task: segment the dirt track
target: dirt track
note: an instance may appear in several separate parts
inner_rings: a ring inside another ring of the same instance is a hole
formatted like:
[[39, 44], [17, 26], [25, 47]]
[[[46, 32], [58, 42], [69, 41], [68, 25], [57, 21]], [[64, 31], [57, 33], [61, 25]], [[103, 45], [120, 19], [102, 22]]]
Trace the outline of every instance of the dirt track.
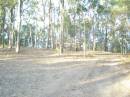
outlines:
[[32, 52], [25, 55], [16, 55], [12, 56], [8, 55], [2, 55], [0, 59], [0, 97], [130, 97], [130, 68], [124, 68], [124, 66], [120, 65], [120, 61], [121, 61], [119, 57], [115, 55], [107, 55], [95, 57], [85, 58], [78, 57], [66, 56], [59, 57], [49, 51], [45, 51], [37, 50], [37, 52]]

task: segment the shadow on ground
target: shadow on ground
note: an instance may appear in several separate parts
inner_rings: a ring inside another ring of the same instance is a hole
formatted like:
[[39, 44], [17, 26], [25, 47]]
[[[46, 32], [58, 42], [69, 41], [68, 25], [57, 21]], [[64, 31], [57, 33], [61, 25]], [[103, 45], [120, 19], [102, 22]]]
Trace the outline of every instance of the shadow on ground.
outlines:
[[[112, 56], [109, 55], [109, 59], [107, 56], [103, 57], [83, 58], [73, 58], [68, 56], [68, 57], [60, 56], [62, 57], [56, 56], [48, 56], [51, 54], [47, 52], [45, 53], [43, 52], [45, 55], [40, 54], [40, 57], [37, 53], [36, 55], [20, 56], [1, 58], [0, 63], [0, 97], [129, 97], [130, 93], [130, 68], [126, 68], [120, 64], [120, 60], [116, 57]], [[41, 52], [40, 50], [39, 53]], [[110, 58], [113, 57], [115, 58]]]

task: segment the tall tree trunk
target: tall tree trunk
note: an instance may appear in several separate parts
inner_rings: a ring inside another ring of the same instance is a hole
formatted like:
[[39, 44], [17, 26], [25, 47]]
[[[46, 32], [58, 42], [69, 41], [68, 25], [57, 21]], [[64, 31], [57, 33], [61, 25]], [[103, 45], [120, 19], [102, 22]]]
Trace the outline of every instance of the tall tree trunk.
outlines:
[[19, 19], [18, 20], [18, 25], [17, 36], [16, 49], [16, 53], [19, 53], [20, 47], [20, 36], [21, 22], [21, 17], [22, 9], [23, 1], [22, 0], [18, 0], [18, 12], [19, 16], [18, 14]]
[[48, 35], [47, 44], [47, 48], [50, 48], [51, 44], [51, 0], [49, 2], [49, 24]]
[[105, 51], [108, 51], [108, 45], [107, 47], [108, 41], [107, 36], [108, 38], [107, 26], [106, 27], [106, 31], [105, 35], [104, 48]]
[[56, 11], [54, 7], [54, 17], [53, 15], [54, 19], [53, 32], [53, 40], [52, 38], [53, 45], [53, 49], [57, 48], [56, 47], [56, 16], [55, 18], [56, 13], [55, 15]]
[[6, 33], [4, 33], [5, 21], [6, 13], [5, 8], [2, 9], [3, 11], [2, 24], [1, 33], [2, 31], [2, 46], [4, 49], [5, 43], [5, 38], [4, 40], [5, 36], [4, 34]]
[[33, 40], [32, 31], [32, 27], [31, 24], [29, 29], [30, 31], [30, 42], [32, 48], [33, 46]]
[[[82, 32], [81, 34], [81, 29], [80, 24], [81, 26], [80, 20], [81, 22], [80, 14], [79, 17], [79, 24], [78, 22], [79, 25], [79, 29], [78, 27], [79, 33], [79, 38], [81, 41]], [[81, 50], [81, 45], [82, 45], [80, 40], [79, 47], [80, 47], [79, 50]]]
[[74, 40], [74, 48], [76, 52], [77, 50], [76, 43], [77, 45], [76, 40], [76, 19], [75, 21], [76, 16], [75, 7], [74, 8], [74, 15], [73, 19], [74, 25], [74, 35], [75, 33]]
[[13, 13], [14, 9], [15, 8], [11, 8], [10, 12], [11, 14], [11, 21], [9, 34], [9, 48], [11, 49], [13, 46], [13, 36], [14, 28], [13, 24], [14, 20], [14, 11]]
[[93, 27], [93, 51], [95, 51], [96, 47], [95, 35], [95, 31]]
[[96, 49], [96, 42], [95, 37], [96, 39], [95, 34], [96, 34], [95, 31], [96, 24], [94, 22], [98, 22], [95, 20], [95, 16], [93, 16], [93, 21], [94, 19], [93, 23], [94, 23], [93, 26], [92, 30], [93, 34], [93, 51], [97, 50]]
[[64, 0], [61, 0], [61, 27], [60, 40], [60, 54], [64, 53], [63, 52], [63, 48], [64, 44], [63, 45], [64, 41]]
[[86, 32], [85, 21], [84, 22], [84, 56], [86, 56]]
[[[42, 0], [43, 13], [43, 32], [46, 33], [45, 31], [45, 27], [46, 23], [45, 24], [46, 14], [46, 8], [47, 0], [44, 2], [44, 0]], [[48, 45], [47, 43], [49, 42], [46, 42], [46, 47], [47, 49]], [[47, 37], [47, 39], [48, 39], [48, 38]]]

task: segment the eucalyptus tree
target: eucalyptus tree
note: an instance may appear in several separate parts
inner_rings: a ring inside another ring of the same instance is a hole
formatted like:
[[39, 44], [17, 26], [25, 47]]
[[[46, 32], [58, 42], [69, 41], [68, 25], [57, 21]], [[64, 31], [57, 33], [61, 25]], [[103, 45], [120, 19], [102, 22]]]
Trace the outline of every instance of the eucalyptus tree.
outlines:
[[60, 0], [61, 6], [60, 4], [61, 9], [60, 7], [61, 11], [60, 13], [61, 15], [61, 25], [60, 38], [60, 54], [64, 53], [63, 52], [63, 50], [64, 46], [63, 48], [64, 44], [64, 38], [63, 40], [64, 36], [64, 13], [65, 9], [64, 8], [65, 6], [64, 5], [65, 1], [64, 0]]
[[104, 51], [108, 51], [108, 36], [110, 31], [110, 27], [111, 15], [110, 8], [111, 10], [110, 3], [111, 2], [106, 1], [103, 3], [100, 2], [98, 5], [98, 10], [97, 8], [98, 15], [101, 19], [102, 27], [101, 25], [102, 29], [103, 33], [104, 31], [103, 35], [104, 33], [104, 40], [103, 38], [104, 42], [103, 45], [104, 45], [103, 49], [104, 47]]
[[[25, 1], [24, 3], [23, 14], [22, 18], [23, 16], [24, 23], [23, 24], [27, 26], [28, 29], [29, 30], [25, 32], [26, 31], [23, 31], [22, 35], [23, 34], [26, 33], [28, 36], [24, 38], [27, 38], [28, 42], [28, 46], [31, 47], [35, 47], [36, 42], [35, 39], [37, 35], [35, 30], [36, 26], [38, 27], [36, 28], [40, 28], [36, 25], [36, 23], [38, 20], [42, 20], [42, 19], [38, 12], [38, 4], [39, 4], [37, 0], [33, 0], [31, 1]], [[24, 30], [24, 29], [21, 28], [21, 30]]]
[[[7, 1], [3, 0], [0, 0], [0, 11], [1, 13], [0, 14], [2, 18], [2, 21], [0, 25], [1, 25], [1, 33], [3, 45], [3, 48], [5, 43], [4, 44], [5, 32], [7, 33], [7, 29], [8, 30], [9, 30], [11, 31], [8, 31], [9, 33], [8, 32], [9, 38], [9, 48], [12, 48], [13, 42], [13, 36], [12, 38], [13, 34], [13, 26], [14, 16], [13, 11], [15, 7], [16, 3], [16, 0], [5, 0]], [[9, 17], [11, 19], [9, 21], [11, 22], [7, 23], [6, 21], [6, 17]], [[9, 25], [7, 26], [5, 28], [5, 25]]]
[[14, 1], [10, 2], [11, 6], [9, 7], [10, 13], [10, 25], [9, 29], [10, 27], [9, 32], [9, 48], [12, 48], [14, 44], [14, 40], [13, 42], [14, 38], [14, 28], [15, 14], [15, 10], [16, 4], [16, 0], [12, 0]]
[[17, 3], [17, 16], [18, 14], [17, 19], [17, 36], [16, 49], [15, 48], [17, 54], [18, 52], [19, 54], [20, 46], [20, 35], [21, 23], [22, 9], [23, 4], [23, 0], [18, 0]]
[[1, 36], [1, 42], [3, 45], [4, 48], [4, 42], [3, 44], [4, 40], [4, 36], [3, 34], [5, 23], [5, 18], [6, 14], [5, 7], [5, 2], [4, 4], [5, 1], [4, 0], [0, 0], [0, 18], [1, 16], [0, 20], [0, 24], [1, 28], [0, 26], [1, 34], [0, 32]]
[[2, 3], [0, 9], [1, 22], [0, 25], [1, 25], [0, 29], [1, 27], [0, 31], [1, 29], [1, 36], [2, 46], [4, 49], [4, 36], [5, 38], [4, 34], [5, 22], [6, 12], [4, 2], [0, 2]]
[[[124, 0], [115, 0], [111, 1], [112, 8], [111, 11], [112, 16], [114, 19], [115, 25], [116, 23], [115, 27], [114, 36], [117, 35], [115, 36], [119, 35], [118, 36], [116, 41], [118, 42], [113, 44], [114, 45], [118, 43], [120, 46], [121, 47], [114, 47], [117, 48], [115, 49], [120, 48], [118, 51], [124, 52], [122, 54], [126, 53], [127, 51], [126, 47], [127, 49], [127, 43], [125, 42], [127, 42], [126, 39], [124, 39], [125, 38], [126, 38], [128, 31], [126, 29], [128, 28], [124, 25], [126, 25], [126, 22], [128, 18], [127, 17], [128, 9], [126, 5]], [[123, 38], [124, 41], [125, 40], [123, 43], [120, 41], [120, 37], [122, 39]], [[126, 19], [121, 19], [121, 18], [125, 18]], [[118, 31], [119, 33], [120, 34], [117, 33]], [[114, 37], [112, 38], [115, 39]]]
[[[48, 0], [42, 0], [42, 16], [41, 16], [41, 19], [43, 23], [43, 30], [42, 30], [45, 35], [45, 37], [47, 36], [48, 39], [50, 39], [48, 38], [48, 35], [46, 35], [46, 32], [45, 29], [46, 29], [46, 17], [47, 17], [46, 8], [47, 7], [47, 2]], [[46, 48], [48, 47], [49, 44], [48, 44], [48, 40], [47, 40], [47, 42], [46, 42]], [[51, 4], [51, 3], [50, 4]], [[46, 38], [45, 38], [46, 39]]]
[[51, 34], [52, 30], [51, 27], [51, 23], [52, 17], [51, 19], [52, 11], [52, 2], [53, 1], [49, 0], [49, 11], [48, 12], [49, 16], [48, 14], [49, 20], [49, 24], [48, 31], [47, 44], [47, 48], [50, 48], [51, 44], [52, 46], [51, 39]]

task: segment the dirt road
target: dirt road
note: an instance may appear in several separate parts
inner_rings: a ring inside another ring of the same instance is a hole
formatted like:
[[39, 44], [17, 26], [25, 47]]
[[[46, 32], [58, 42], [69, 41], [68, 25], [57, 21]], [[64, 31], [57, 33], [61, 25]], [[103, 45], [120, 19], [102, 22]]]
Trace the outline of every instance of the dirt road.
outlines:
[[110, 56], [112, 55], [94, 57], [88, 58], [84, 58], [64, 56], [59, 57], [51, 53], [49, 53], [44, 51], [42, 52], [37, 52], [40, 54], [34, 54], [34, 51], [32, 54], [11, 56], [1, 56], [0, 59], [0, 97], [130, 97], [130, 68], [125, 68], [121, 65], [120, 64], [120, 58], [116, 56]]

